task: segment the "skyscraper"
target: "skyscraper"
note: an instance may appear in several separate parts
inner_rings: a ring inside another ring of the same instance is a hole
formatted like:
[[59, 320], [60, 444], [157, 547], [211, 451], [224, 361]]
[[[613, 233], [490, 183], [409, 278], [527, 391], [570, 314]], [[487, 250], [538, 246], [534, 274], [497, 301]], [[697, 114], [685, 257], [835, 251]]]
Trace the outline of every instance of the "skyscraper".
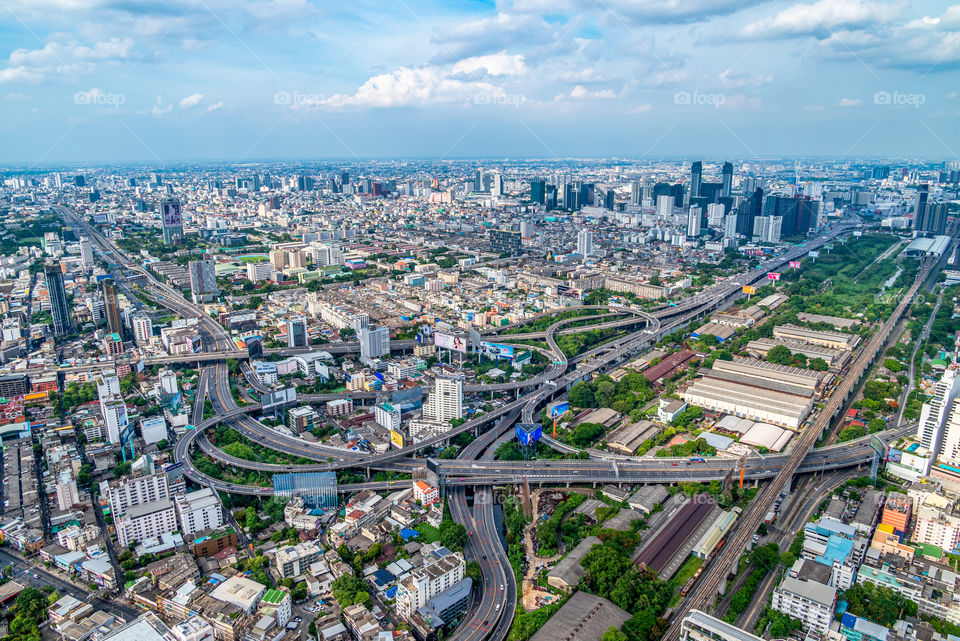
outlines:
[[183, 243], [183, 228], [180, 202], [175, 198], [167, 198], [160, 203], [161, 213], [162, 232], [164, 244], [170, 245]]
[[577, 252], [585, 257], [592, 255], [593, 251], [593, 232], [589, 230], [581, 230], [578, 232], [577, 243]]
[[215, 263], [211, 260], [200, 260], [198, 261], [192, 261], [188, 264], [191, 286], [191, 290], [192, 298], [194, 303], [206, 303], [220, 295], [216, 280]]
[[489, 232], [490, 250], [498, 254], [505, 254], [511, 256], [519, 256], [522, 252], [521, 232], [502, 229], [491, 229]]
[[152, 322], [149, 316], [142, 312], [137, 312], [131, 318], [131, 323], [133, 328], [133, 332], [136, 343], [140, 346], [148, 344], [152, 338], [153, 334], [152, 326]]
[[[922, 406], [917, 436], [922, 446], [931, 452], [931, 460], [935, 459], [940, 453], [947, 422], [955, 401], [960, 393], [960, 379], [957, 378], [955, 369], [947, 369], [934, 388], [932, 398]], [[925, 473], [930, 471], [925, 469]]]
[[544, 204], [546, 200], [546, 182], [541, 179], [531, 180], [531, 194], [530, 198], [531, 202]]
[[307, 322], [303, 316], [292, 318], [287, 320], [287, 344], [289, 348], [308, 347]]
[[45, 279], [49, 297], [54, 335], [59, 336], [70, 333], [72, 329], [62, 271], [59, 265], [47, 263], [44, 268]]
[[631, 205], [638, 206], [642, 205], [643, 195], [644, 190], [643, 187], [643, 183], [640, 181], [633, 181], [631, 185]]
[[692, 163], [691, 170], [691, 179], [690, 198], [696, 198], [700, 197], [700, 190], [702, 179], [702, 161], [696, 161]]
[[92, 244], [88, 239], [82, 239], [80, 242], [81, 264], [86, 269], [92, 268], [94, 265], [94, 256]]
[[104, 310], [108, 328], [110, 333], [115, 333], [122, 337], [124, 336], [124, 327], [121, 318], [118, 297], [117, 287], [113, 279], [108, 278], [101, 281], [101, 290], [104, 302]]
[[656, 210], [657, 216], [662, 218], [670, 216], [673, 214], [673, 210], [675, 203], [673, 196], [666, 195], [662, 195], [656, 198]]
[[425, 417], [442, 423], [447, 423], [451, 420], [462, 418], [463, 414], [462, 402], [463, 388], [463, 378], [458, 378], [441, 376], [435, 379], [434, 387], [425, 404], [423, 413]]
[[763, 193], [762, 188], [756, 188], [752, 195], [738, 206], [737, 211], [737, 225], [736, 229], [737, 233], [746, 237], [751, 237], [753, 232], [755, 217], [762, 215]]
[[690, 207], [688, 211], [687, 224], [687, 236], [690, 238], [696, 238], [700, 236], [702, 217], [702, 210], [698, 207]]
[[728, 197], [732, 195], [732, 187], [733, 167], [730, 162], [724, 162], [722, 169], [722, 181], [721, 196]]

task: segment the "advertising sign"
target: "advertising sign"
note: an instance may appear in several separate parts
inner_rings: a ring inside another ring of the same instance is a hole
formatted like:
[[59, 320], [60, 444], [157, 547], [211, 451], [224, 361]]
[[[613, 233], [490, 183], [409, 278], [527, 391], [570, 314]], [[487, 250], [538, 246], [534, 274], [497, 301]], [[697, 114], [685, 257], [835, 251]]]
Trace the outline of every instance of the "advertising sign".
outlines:
[[497, 359], [514, 359], [514, 347], [506, 345], [488, 342], [481, 342], [481, 350], [484, 355]]
[[178, 226], [182, 225], [182, 218], [179, 203], [174, 201], [168, 201], [161, 204], [161, 209], [163, 226], [167, 227]]
[[887, 455], [887, 462], [900, 463], [902, 459], [902, 453], [899, 449], [889, 448]]
[[789, 267], [794, 268], [800, 268], [802, 264], [800, 261], [789, 261]]
[[272, 392], [265, 394], [261, 397], [262, 410], [267, 411], [273, 408], [281, 406], [285, 404], [295, 402], [296, 400], [296, 389], [291, 387]]
[[770, 280], [775, 281], [779, 281], [780, 279], [781, 274], [776, 272], [771, 272], [767, 274], [767, 279]]
[[561, 416], [569, 410], [569, 401], [561, 401], [550, 405], [548, 414], [550, 418], [556, 418]]
[[819, 251], [815, 250], [811, 250], [808, 252], [808, 256], [812, 258], [818, 258], [819, 256]]
[[744, 286], [743, 285], [742, 290], [743, 293], [753, 295], [751, 294], [756, 294], [756, 287], [752, 286]]
[[463, 338], [457, 336], [435, 332], [434, 335], [434, 345], [443, 348], [466, 353], [467, 349], [466, 343]]
[[404, 435], [400, 432], [390, 430], [391, 440], [391, 444], [398, 449], [402, 449], [404, 446]]
[[540, 439], [542, 435], [542, 426], [538, 423], [518, 423], [516, 426], [516, 430], [518, 439], [522, 445], [528, 446], [534, 443]]

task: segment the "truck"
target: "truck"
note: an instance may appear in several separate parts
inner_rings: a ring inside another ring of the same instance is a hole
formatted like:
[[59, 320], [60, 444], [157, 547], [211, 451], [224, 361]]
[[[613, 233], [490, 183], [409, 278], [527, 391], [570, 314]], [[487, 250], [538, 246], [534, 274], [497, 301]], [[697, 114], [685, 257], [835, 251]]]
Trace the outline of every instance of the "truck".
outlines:
[[689, 459], [692, 462], [705, 462], [705, 459], [702, 457], [693, 457]]
[[770, 509], [766, 515], [764, 521], [768, 525], [773, 523], [776, 519], [776, 511]]

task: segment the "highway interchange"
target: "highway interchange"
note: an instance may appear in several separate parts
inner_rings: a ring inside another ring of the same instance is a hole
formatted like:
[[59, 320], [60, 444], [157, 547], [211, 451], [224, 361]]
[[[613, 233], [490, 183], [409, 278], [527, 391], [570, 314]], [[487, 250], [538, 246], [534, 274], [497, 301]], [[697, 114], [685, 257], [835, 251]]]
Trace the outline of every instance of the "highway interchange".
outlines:
[[[741, 295], [742, 287], [764, 281], [767, 275], [857, 227], [854, 222], [843, 221], [833, 231], [675, 304], [663, 305], [649, 313], [617, 307], [588, 308], [599, 312], [586, 318], [599, 321], [588, 329], [603, 327], [634, 328], [625, 336], [569, 360], [556, 345], [555, 336], [584, 329], [563, 327], [586, 317], [557, 321], [544, 331], [502, 336], [500, 340], [545, 340], [552, 364], [536, 378], [506, 384], [466, 386], [468, 392], [516, 390], [517, 398], [442, 435], [379, 455], [333, 447], [281, 434], [252, 417], [260, 408], [256, 403], [238, 407], [232, 395], [226, 358], [243, 358], [226, 329], [130, 259], [96, 229], [67, 208], [59, 208], [67, 220], [82, 227], [104, 258], [146, 279], [145, 292], [157, 302], [185, 318], [198, 318], [203, 353], [189, 358], [201, 366], [195, 408], [210, 398], [216, 416], [202, 421], [202, 410], [194, 416], [195, 426], [176, 442], [175, 457], [191, 480], [219, 491], [267, 496], [273, 488], [238, 485], [203, 475], [192, 463], [191, 449], [196, 446], [205, 454], [228, 465], [265, 472], [388, 469], [407, 473], [424, 466], [418, 452], [441, 445], [460, 433], [471, 432], [478, 436], [453, 460], [434, 461], [445, 486], [452, 517], [469, 529], [468, 554], [480, 564], [483, 580], [481, 597], [455, 632], [456, 641], [503, 640], [507, 635], [517, 601], [517, 585], [493, 516], [493, 486], [507, 484], [574, 483], [578, 484], [701, 481], [724, 479], [734, 471], [739, 462], [721, 457], [696, 463], [684, 458], [629, 459], [590, 451], [591, 459], [523, 462], [493, 461], [496, 446], [508, 439], [516, 421], [533, 422], [540, 409], [553, 400], [561, 399], [574, 383], [611, 370], [638, 355], [670, 333], [731, 304]], [[729, 540], [676, 611], [667, 638], [677, 639], [683, 614], [711, 602], [728, 569], [747, 545], [774, 498], [797, 472], [820, 471], [867, 464], [873, 455], [868, 439], [813, 450], [814, 443], [851, 392], [897, 322], [933, 265], [928, 263], [894, 314], [861, 352], [847, 376], [787, 454], [747, 457], [743, 474], [747, 480], [771, 479], [742, 515]], [[248, 461], [227, 455], [207, 440], [206, 431], [225, 421], [250, 440], [269, 448], [316, 462], [306, 465], [280, 465]], [[341, 490], [389, 489], [399, 481], [342, 486]], [[358, 394], [299, 395], [298, 400], [310, 403]], [[331, 352], [358, 351], [354, 343], [316, 347]], [[245, 362], [242, 371], [258, 392], [266, 391]], [[912, 428], [906, 426], [883, 434], [885, 440], [892, 441]], [[393, 341], [392, 349], [410, 349], [401, 341]], [[468, 503], [467, 489], [473, 489], [473, 508]], [[117, 268], [114, 277], [125, 278]]]

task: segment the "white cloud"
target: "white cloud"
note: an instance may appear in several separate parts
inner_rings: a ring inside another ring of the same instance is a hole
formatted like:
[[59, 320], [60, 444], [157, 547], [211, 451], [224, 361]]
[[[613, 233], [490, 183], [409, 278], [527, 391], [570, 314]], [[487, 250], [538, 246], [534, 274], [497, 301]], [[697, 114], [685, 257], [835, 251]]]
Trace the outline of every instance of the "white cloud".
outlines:
[[837, 104], [837, 106], [844, 107], [852, 107], [861, 106], [862, 100], [858, 98], [856, 99], [846, 98], [842, 98]]
[[200, 93], [196, 93], [183, 98], [180, 100], [179, 105], [182, 108], [192, 108], [197, 106], [203, 101], [204, 94]]
[[157, 96], [156, 102], [149, 112], [150, 113], [155, 116], [160, 117], [172, 111], [174, 106], [170, 103], [165, 105], [163, 100], [161, 96]]
[[453, 65], [452, 74], [470, 74], [482, 70], [492, 76], [513, 76], [523, 74], [526, 70], [523, 55], [509, 55], [503, 51], [494, 54], [462, 59]]
[[222, 108], [225, 104], [221, 101], [212, 104], [204, 108], [201, 112], [203, 114], [207, 114]]
[[652, 105], [648, 103], [638, 105], [629, 111], [629, 113], [639, 114], [648, 112], [652, 110]]
[[24, 81], [27, 82], [39, 82], [42, 78], [42, 74], [22, 66], [10, 67], [4, 69], [0, 69], [0, 83]]
[[0, 82], [17, 80], [36, 81], [51, 73], [68, 74], [91, 73], [99, 63], [107, 64], [116, 63], [129, 58], [135, 42], [129, 38], [112, 38], [91, 45], [81, 44], [74, 41], [63, 43], [52, 40], [46, 43], [43, 48], [30, 50], [22, 48], [15, 50], [9, 55], [7, 68], [0, 70]]
[[725, 88], [755, 87], [771, 83], [775, 77], [771, 74], [764, 75], [760, 74], [738, 73], [728, 69], [719, 75], [721, 83]]
[[616, 98], [616, 94], [613, 90], [609, 89], [604, 90], [590, 91], [582, 85], [577, 85], [567, 94], [558, 94], [554, 100], [590, 100], [592, 99], [607, 100]]
[[319, 102], [325, 106], [337, 108], [349, 106], [383, 108], [405, 106], [416, 106], [473, 101], [481, 104], [493, 102], [507, 94], [502, 88], [486, 81], [464, 80], [453, 77], [448, 69], [434, 66], [415, 67], [402, 67], [392, 72], [372, 76], [352, 94], [337, 94]]
[[829, 36], [831, 32], [842, 29], [859, 28], [874, 24], [887, 23], [902, 14], [903, 6], [885, 4], [863, 0], [818, 0], [812, 4], [796, 4], [780, 11], [773, 16], [748, 24], [741, 29], [740, 34], [743, 38], [766, 40], [792, 36], [810, 35], [822, 38]]

